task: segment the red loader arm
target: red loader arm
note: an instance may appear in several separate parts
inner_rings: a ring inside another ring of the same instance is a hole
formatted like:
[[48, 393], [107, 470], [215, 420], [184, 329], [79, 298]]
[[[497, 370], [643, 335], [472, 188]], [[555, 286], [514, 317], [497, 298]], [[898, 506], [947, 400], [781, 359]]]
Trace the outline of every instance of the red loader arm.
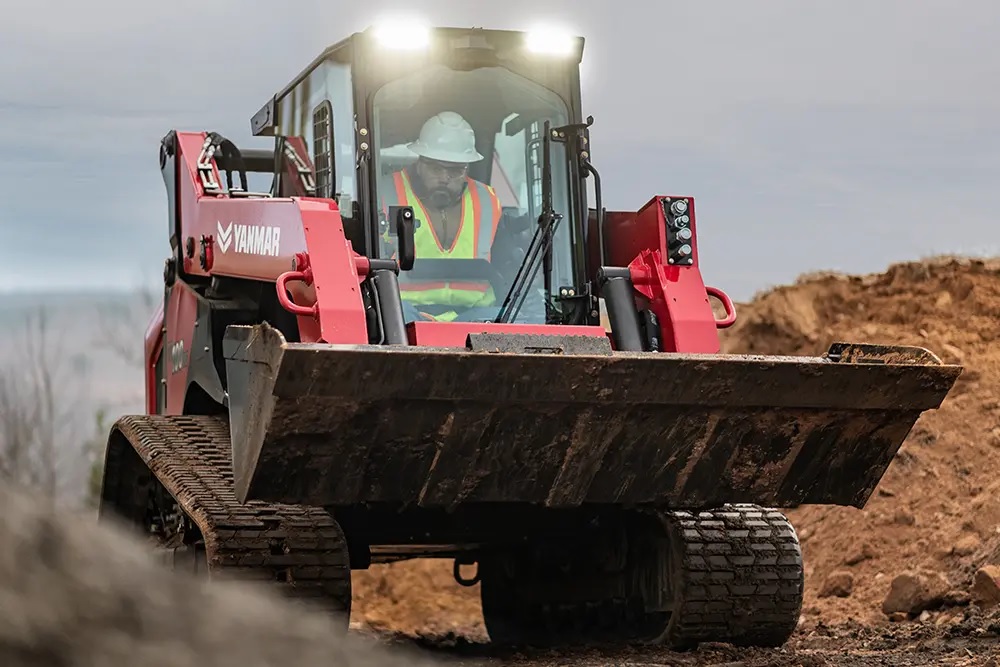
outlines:
[[[177, 132], [176, 136], [178, 181], [178, 238], [184, 249], [183, 272], [193, 276], [222, 276], [280, 283], [278, 299], [297, 315], [302, 342], [368, 343], [363, 302], [358, 284], [367, 276], [368, 260], [356, 253], [346, 236], [337, 204], [332, 200], [309, 197], [272, 198], [269, 194], [250, 193], [240, 190], [222, 191], [220, 171], [210, 152], [213, 134]], [[285, 148], [286, 159], [295, 154], [301, 159], [301, 147], [293, 142]], [[300, 280], [306, 275], [288, 274], [289, 270], [302, 272], [309, 269], [309, 281]]]
[[[735, 305], [722, 290], [706, 286], [700, 273], [693, 197], [656, 196], [637, 212], [607, 212], [605, 228], [607, 255], [604, 264], [620, 269], [604, 268], [601, 277], [612, 326], [618, 333], [617, 345], [622, 349], [650, 349], [666, 352], [697, 353], [717, 353], [720, 349], [718, 329], [731, 326], [736, 320]], [[721, 321], [716, 318], [708, 296], [714, 296], [722, 302], [726, 315]], [[595, 246], [590, 253], [592, 261], [600, 262]]]

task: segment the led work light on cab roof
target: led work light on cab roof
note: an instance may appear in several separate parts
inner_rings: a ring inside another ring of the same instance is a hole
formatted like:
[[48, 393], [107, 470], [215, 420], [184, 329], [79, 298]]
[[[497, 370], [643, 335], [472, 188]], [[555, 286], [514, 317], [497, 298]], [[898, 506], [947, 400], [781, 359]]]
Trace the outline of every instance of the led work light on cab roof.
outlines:
[[[371, 31], [378, 44], [386, 49], [418, 51], [429, 48], [432, 41], [433, 28], [430, 24], [419, 18], [411, 17], [395, 16], [382, 19], [372, 26]], [[524, 44], [527, 51], [540, 55], [567, 56], [573, 53], [576, 46], [576, 41], [571, 31], [559, 26], [544, 25], [532, 27], [524, 33]]]
[[525, 43], [528, 50], [536, 54], [559, 55], [563, 56], [572, 54], [575, 47], [575, 40], [573, 34], [564, 28], [553, 26], [537, 26], [526, 32]]
[[431, 26], [418, 18], [397, 16], [383, 19], [372, 27], [372, 34], [381, 46], [395, 50], [422, 50], [430, 47], [432, 30]]

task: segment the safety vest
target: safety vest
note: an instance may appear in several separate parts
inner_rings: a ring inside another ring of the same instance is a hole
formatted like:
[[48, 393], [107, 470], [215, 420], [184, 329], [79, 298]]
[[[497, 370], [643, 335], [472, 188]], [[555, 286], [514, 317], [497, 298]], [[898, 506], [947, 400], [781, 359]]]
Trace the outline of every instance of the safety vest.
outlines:
[[[463, 196], [459, 229], [450, 248], [445, 249], [439, 240], [430, 215], [414, 192], [409, 178], [405, 171], [393, 173], [392, 186], [383, 195], [384, 206], [411, 206], [420, 224], [414, 231], [414, 249], [416, 258], [438, 259], [443, 258], [470, 259], [480, 258], [490, 261], [491, 249], [501, 215], [500, 201], [491, 187], [466, 176], [467, 187]], [[400, 276], [401, 298], [416, 306], [433, 305], [467, 307], [492, 305], [497, 299], [489, 282], [450, 281], [438, 282], [409, 281], [404, 271]]]

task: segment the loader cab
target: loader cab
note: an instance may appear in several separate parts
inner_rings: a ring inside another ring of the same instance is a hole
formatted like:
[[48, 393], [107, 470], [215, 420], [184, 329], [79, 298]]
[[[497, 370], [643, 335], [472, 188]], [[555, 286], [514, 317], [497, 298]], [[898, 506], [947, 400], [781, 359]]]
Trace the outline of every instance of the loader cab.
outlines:
[[[416, 260], [413, 270], [399, 273], [402, 289], [432, 265], [441, 281], [488, 280], [494, 297], [475, 313], [475, 319], [492, 319], [501, 308], [520, 269], [550, 191], [551, 208], [560, 219], [553, 236], [551, 269], [547, 278], [539, 259], [522, 308], [511, 321], [537, 323], [561, 321], [583, 323], [592, 309], [578, 297], [586, 292], [586, 189], [577, 156], [578, 145], [553, 131], [548, 145], [551, 189], [544, 188], [546, 123], [553, 129], [581, 122], [579, 75], [583, 38], [548, 37], [513, 31], [443, 28], [426, 31], [376, 26], [331, 46], [272, 99], [250, 120], [254, 134], [303, 143], [312, 161], [317, 196], [336, 200], [354, 250], [370, 257], [393, 257], [399, 251], [391, 217], [402, 196], [429, 203], [413, 207], [417, 221]], [[461, 167], [420, 156], [415, 145], [426, 123], [442, 113], [458, 115], [474, 132], [474, 160]], [[423, 175], [436, 171], [454, 173], [454, 195], [466, 189], [470, 194], [447, 213], [438, 213]], [[478, 207], [484, 219], [498, 220], [491, 240], [463, 233], [470, 207]], [[281, 168], [275, 182], [275, 195], [300, 194]], [[451, 221], [453, 242], [446, 235], [449, 214], [464, 221]], [[544, 294], [559, 307], [547, 310]], [[491, 253], [479, 252], [486, 240]]]

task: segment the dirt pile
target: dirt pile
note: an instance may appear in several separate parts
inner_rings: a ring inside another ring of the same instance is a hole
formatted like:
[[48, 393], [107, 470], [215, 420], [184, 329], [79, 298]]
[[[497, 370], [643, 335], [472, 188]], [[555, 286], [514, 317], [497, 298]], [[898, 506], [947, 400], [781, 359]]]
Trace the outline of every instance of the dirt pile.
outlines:
[[259, 591], [216, 581], [208, 584], [174, 574], [153, 561], [147, 549], [122, 532], [95, 525], [93, 516], [58, 513], [47, 502], [0, 482], [0, 652], [0, 665], [7, 667], [96, 667], [100, 665], [140, 665], [144, 667], [262, 667], [309, 666], [367, 667], [435, 664], [401, 651], [390, 652], [368, 640], [339, 633], [329, 618]]
[[868, 624], [880, 624], [891, 618], [919, 616], [943, 624], [959, 618], [968, 599], [975, 571], [986, 562], [1000, 562], [1000, 416], [1000, 262], [945, 258], [894, 265], [884, 273], [866, 276], [813, 275], [761, 295], [739, 309], [740, 321], [724, 335], [724, 351], [772, 354], [821, 354], [834, 340], [921, 345], [948, 362], [962, 364], [966, 370], [940, 409], [921, 416], [866, 508], [806, 507], [788, 513], [799, 531], [807, 567], [806, 619], [831, 624], [851, 619]]
[[[922, 415], [866, 509], [807, 507], [789, 513], [800, 533], [807, 567], [807, 592], [804, 610], [805, 630], [842, 623], [883, 624], [889, 619], [882, 606], [898, 575], [908, 574], [897, 582], [899, 598], [885, 608], [893, 610], [910, 599], [914, 616], [933, 622], [959, 624], [966, 611], [975, 572], [985, 563], [1000, 563], [1000, 263], [944, 258], [894, 265], [883, 273], [867, 276], [815, 274], [757, 296], [751, 303], [738, 305], [739, 323], [724, 332], [723, 351], [774, 354], [822, 354], [833, 340], [914, 344], [929, 348], [947, 362], [959, 362], [967, 368], [941, 409]], [[479, 609], [478, 587], [462, 588], [452, 579], [450, 561], [428, 561], [376, 567], [356, 574], [355, 624], [413, 635], [459, 634], [476, 640], [485, 636]]]
[[487, 641], [488, 637], [482, 621], [479, 586], [463, 587], [454, 580], [452, 560], [420, 559], [384, 565], [373, 565], [369, 570], [353, 572], [352, 626], [405, 636], [444, 640], [454, 636], [473, 641]]

